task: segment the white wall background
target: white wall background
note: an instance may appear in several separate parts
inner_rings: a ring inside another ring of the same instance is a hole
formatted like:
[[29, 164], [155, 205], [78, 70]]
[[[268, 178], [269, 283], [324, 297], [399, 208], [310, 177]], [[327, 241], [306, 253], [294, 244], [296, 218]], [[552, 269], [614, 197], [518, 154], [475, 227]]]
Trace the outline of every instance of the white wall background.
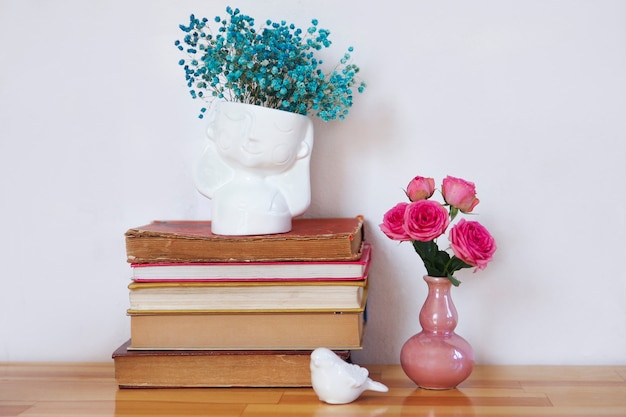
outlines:
[[[408, 243], [400, 245], [385, 238], [377, 227], [385, 210], [404, 198], [402, 189], [415, 174], [441, 179], [448, 174], [475, 181], [481, 202], [476, 211], [500, 245], [493, 263], [478, 275], [464, 269], [458, 276], [464, 283], [452, 293], [461, 318], [456, 331], [473, 344], [479, 364], [626, 364], [626, 282], [624, 237], [626, 233], [626, 2], [601, 0], [453, 1], [431, 2], [303, 0], [239, 1], [233, 4], [262, 22], [265, 18], [284, 19], [305, 27], [314, 16], [330, 31], [335, 54], [354, 44], [354, 58], [368, 87], [345, 122], [316, 123], [316, 145], [313, 158], [313, 203], [307, 216], [366, 216], [368, 238], [376, 247], [365, 350], [354, 355], [360, 363], [397, 363], [402, 342], [419, 330], [417, 316], [425, 295], [424, 268]], [[130, 335], [126, 313], [129, 270], [125, 262], [124, 231], [155, 219], [202, 219], [210, 216], [210, 202], [195, 192], [190, 173], [195, 152], [202, 147], [205, 126], [195, 116], [200, 103], [189, 98], [173, 41], [181, 37], [177, 24], [186, 22], [190, 13], [206, 16], [224, 15], [225, 1], [106, 0], [0, 0], [0, 215], [0, 361], [108, 361], [112, 351]]]

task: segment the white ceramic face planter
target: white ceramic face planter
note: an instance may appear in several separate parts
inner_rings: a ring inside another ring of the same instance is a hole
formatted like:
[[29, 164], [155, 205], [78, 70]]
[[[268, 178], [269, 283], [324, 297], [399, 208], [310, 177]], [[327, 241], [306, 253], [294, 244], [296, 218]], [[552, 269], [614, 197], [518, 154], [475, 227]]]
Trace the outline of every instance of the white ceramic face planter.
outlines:
[[[215, 142], [222, 158], [234, 168], [239, 168], [238, 174], [266, 176], [278, 174], [291, 168], [295, 161], [306, 156], [310, 153], [309, 147], [303, 140], [306, 126], [300, 118], [292, 118], [290, 113], [283, 117], [272, 117], [273, 112], [268, 113], [268, 117], [261, 117], [245, 108], [232, 108], [231, 112], [217, 110], [215, 117], [208, 129], [208, 137]], [[281, 112], [278, 116], [284, 116]]]
[[313, 128], [311, 120], [306, 116], [263, 107], [239, 103], [220, 102], [211, 109], [207, 133], [210, 140], [195, 172], [197, 189], [204, 195], [212, 200], [212, 233], [227, 235], [249, 235], [283, 233], [291, 230], [291, 219], [303, 213], [310, 204], [310, 159], [313, 142]]

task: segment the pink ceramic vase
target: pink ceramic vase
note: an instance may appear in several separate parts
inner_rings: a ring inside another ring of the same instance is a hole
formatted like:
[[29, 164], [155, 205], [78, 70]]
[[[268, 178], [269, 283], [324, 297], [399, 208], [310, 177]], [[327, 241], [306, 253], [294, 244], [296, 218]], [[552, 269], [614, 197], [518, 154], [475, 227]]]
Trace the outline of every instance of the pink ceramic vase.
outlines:
[[402, 347], [400, 358], [402, 368], [408, 377], [420, 387], [427, 389], [453, 389], [471, 374], [474, 364], [473, 350], [469, 343], [454, 332], [457, 323], [458, 315], [450, 294], [451, 281], [444, 277], [437, 277], [425, 276], [424, 279], [428, 285], [428, 295], [418, 317], [423, 330], [408, 339]]

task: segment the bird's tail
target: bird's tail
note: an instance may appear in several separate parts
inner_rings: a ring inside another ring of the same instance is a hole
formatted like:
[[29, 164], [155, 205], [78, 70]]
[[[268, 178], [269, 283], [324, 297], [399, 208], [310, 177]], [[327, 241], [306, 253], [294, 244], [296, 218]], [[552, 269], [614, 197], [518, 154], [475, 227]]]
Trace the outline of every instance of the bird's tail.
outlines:
[[370, 379], [369, 381], [368, 388], [370, 390], [380, 392], [388, 392], [388, 387], [380, 382], [374, 381]]

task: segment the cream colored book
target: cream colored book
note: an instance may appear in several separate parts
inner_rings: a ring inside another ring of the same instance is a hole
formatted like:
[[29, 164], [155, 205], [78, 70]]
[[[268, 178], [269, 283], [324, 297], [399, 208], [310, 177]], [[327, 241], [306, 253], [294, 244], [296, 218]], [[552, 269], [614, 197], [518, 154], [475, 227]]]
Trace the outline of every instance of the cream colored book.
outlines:
[[189, 312], [198, 311], [277, 310], [314, 310], [343, 311], [361, 309], [366, 297], [368, 278], [357, 281], [349, 280], [273, 282], [146, 282], [134, 282], [129, 285], [130, 313], [157, 311], [182, 311]]

